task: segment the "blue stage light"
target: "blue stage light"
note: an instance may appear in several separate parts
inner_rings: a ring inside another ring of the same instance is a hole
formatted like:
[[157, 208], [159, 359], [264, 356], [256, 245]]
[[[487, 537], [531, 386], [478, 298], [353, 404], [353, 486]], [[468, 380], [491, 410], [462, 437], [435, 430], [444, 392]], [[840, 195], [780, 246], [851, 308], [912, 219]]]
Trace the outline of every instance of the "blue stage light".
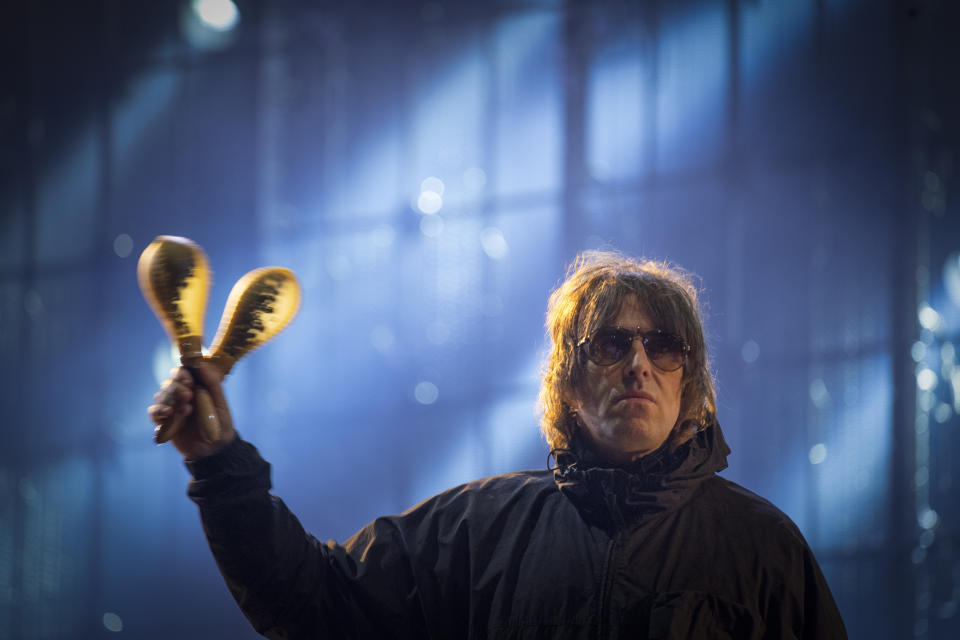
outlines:
[[240, 15], [236, 5], [230, 0], [194, 0], [191, 5], [194, 12], [204, 25], [216, 31], [230, 31], [239, 23]]

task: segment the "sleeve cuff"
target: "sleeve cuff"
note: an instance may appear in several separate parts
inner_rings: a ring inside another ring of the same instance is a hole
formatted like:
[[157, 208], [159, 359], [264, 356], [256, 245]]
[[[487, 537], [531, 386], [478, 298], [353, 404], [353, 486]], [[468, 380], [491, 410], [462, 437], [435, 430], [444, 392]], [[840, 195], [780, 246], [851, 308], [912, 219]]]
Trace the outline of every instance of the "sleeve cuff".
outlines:
[[271, 487], [269, 463], [264, 460], [253, 445], [238, 437], [215, 454], [198, 460], [184, 460], [184, 464], [193, 476], [188, 485], [187, 495], [201, 508], [213, 508], [247, 501], [253, 496], [266, 496]]
[[220, 475], [239, 476], [254, 473], [266, 463], [259, 453], [255, 446], [241, 439], [238, 435], [235, 439], [215, 454], [195, 460], [189, 459], [184, 459], [184, 464], [195, 480], [206, 480]]

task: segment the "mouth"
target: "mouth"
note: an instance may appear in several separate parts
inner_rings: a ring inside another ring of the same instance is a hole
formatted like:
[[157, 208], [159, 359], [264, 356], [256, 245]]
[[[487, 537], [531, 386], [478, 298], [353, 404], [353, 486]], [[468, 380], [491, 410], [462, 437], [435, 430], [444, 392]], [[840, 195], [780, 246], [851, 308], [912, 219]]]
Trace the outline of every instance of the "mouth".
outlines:
[[645, 401], [655, 403], [654, 398], [649, 393], [642, 391], [633, 391], [624, 394], [619, 397], [617, 401]]

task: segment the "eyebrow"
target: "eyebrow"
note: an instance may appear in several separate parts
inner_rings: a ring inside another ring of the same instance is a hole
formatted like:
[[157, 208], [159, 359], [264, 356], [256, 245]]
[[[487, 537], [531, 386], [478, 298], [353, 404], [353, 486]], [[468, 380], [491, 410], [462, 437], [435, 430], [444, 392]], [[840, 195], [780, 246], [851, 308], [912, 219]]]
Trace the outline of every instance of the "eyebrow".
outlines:
[[662, 329], [659, 329], [656, 327], [645, 328], [641, 325], [630, 326], [618, 324], [612, 325], [601, 325], [599, 329], [609, 328], [613, 328], [631, 330], [638, 330], [643, 333], [646, 333], [654, 331], [662, 331], [666, 333], [670, 333]]

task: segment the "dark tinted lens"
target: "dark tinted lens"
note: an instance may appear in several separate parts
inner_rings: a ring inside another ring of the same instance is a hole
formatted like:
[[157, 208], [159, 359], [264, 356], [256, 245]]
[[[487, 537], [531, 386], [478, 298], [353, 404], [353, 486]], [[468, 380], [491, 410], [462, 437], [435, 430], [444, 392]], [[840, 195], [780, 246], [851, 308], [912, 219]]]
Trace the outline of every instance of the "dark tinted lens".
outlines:
[[680, 339], [670, 334], [653, 333], [645, 335], [644, 346], [648, 356], [658, 367], [667, 370], [674, 370], [682, 366], [684, 359], [684, 345]]
[[588, 347], [588, 355], [593, 362], [600, 365], [611, 364], [622, 359], [631, 348], [632, 336], [628, 331], [621, 329], [609, 328], [599, 330], [590, 341]]

